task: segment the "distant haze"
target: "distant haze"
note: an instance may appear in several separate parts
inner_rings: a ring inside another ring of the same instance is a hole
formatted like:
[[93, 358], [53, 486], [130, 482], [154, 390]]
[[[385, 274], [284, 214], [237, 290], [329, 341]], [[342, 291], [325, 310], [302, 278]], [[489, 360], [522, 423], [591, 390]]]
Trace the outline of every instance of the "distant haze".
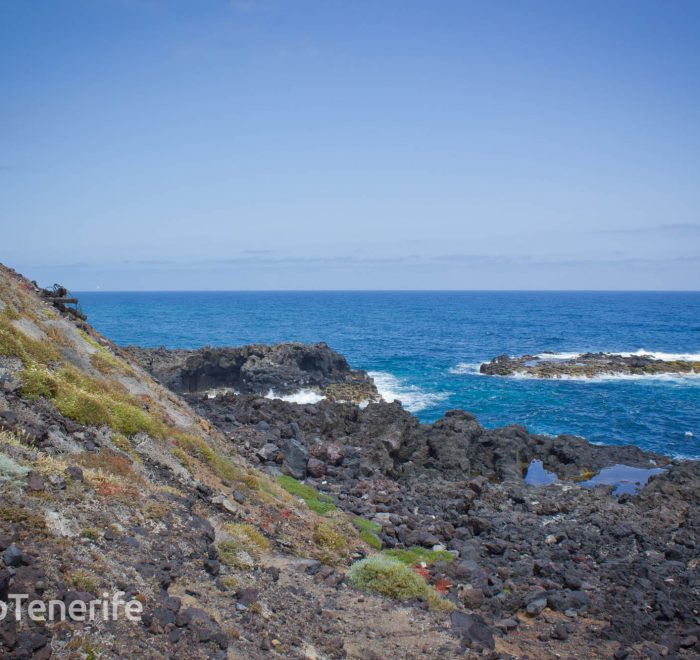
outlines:
[[0, 260], [45, 285], [60, 281], [73, 290], [264, 289], [700, 289], [700, 4], [695, 0], [513, 0], [472, 2], [464, 0], [99, 0], [0, 0]]

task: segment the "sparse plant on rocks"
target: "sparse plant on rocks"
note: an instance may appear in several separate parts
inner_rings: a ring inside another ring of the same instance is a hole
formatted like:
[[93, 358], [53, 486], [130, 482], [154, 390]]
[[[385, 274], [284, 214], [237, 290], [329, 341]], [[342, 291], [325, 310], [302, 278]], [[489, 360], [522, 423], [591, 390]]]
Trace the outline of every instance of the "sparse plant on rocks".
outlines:
[[302, 483], [287, 475], [282, 475], [277, 478], [279, 484], [289, 493], [302, 499], [311, 510], [320, 515], [324, 515], [336, 509], [331, 497], [319, 492], [310, 486]]
[[380, 524], [374, 522], [361, 517], [354, 517], [352, 521], [355, 527], [358, 529], [360, 538], [371, 547], [376, 550], [380, 550], [382, 546], [382, 542], [378, 535], [382, 528]]
[[386, 550], [382, 553], [386, 556], [401, 562], [407, 565], [413, 565], [423, 563], [430, 565], [440, 561], [445, 561], [450, 562], [454, 560], [454, 555], [446, 550], [433, 550], [424, 548], [417, 546], [413, 546], [407, 549], [395, 548]]

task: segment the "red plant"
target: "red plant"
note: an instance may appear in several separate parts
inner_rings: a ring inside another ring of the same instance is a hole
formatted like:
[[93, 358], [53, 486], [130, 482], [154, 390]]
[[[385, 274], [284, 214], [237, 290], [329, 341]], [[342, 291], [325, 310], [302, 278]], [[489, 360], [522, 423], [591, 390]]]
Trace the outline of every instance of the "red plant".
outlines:
[[412, 568], [413, 571], [420, 576], [427, 582], [428, 582], [430, 578], [430, 574], [429, 570], [425, 567], [418, 565], [414, 565]]
[[436, 591], [443, 595], [447, 595], [450, 589], [454, 585], [446, 578], [440, 578], [435, 582], [434, 587]]

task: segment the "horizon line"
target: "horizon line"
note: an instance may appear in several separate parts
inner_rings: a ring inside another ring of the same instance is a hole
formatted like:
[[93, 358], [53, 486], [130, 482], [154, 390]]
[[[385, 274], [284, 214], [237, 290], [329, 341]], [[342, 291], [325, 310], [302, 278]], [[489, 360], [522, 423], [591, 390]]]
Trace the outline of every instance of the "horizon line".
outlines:
[[142, 289], [91, 289], [69, 289], [72, 293], [81, 294], [124, 293], [700, 293], [700, 289]]

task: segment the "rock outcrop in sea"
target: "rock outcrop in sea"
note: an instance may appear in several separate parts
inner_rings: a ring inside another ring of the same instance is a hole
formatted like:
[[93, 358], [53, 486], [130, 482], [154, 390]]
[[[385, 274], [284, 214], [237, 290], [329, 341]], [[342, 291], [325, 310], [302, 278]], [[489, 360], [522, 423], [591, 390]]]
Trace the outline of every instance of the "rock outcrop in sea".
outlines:
[[[362, 408], [351, 401], [372, 399], [373, 383], [325, 345], [288, 345], [183, 351], [121, 349], [92, 329], [84, 319], [52, 305], [25, 279], [0, 265], [0, 602], [16, 592], [69, 604], [118, 590], [145, 608], [141, 622], [60, 623], [7, 617], [0, 622], [0, 656], [17, 658], [92, 657], [264, 658], [279, 655], [302, 658], [402, 658], [697, 657], [699, 650], [700, 462], [674, 460], [633, 447], [601, 447], [576, 437], [533, 435], [519, 425], [487, 430], [469, 412], [452, 411], [432, 424], [422, 424], [398, 403], [375, 400]], [[265, 395], [309, 388], [327, 396], [315, 404], [298, 404]], [[622, 491], [595, 482], [612, 465], [635, 476]], [[355, 394], [332, 397], [348, 385]], [[536, 470], [548, 477], [537, 486]]]
[[666, 375], [691, 375], [700, 374], [700, 361], [681, 359], [659, 359], [650, 354], [625, 355], [612, 353], [599, 352], [595, 353], [584, 353], [574, 356], [560, 357], [553, 353], [544, 353], [536, 355], [510, 356], [506, 354], [498, 356], [489, 362], [480, 365], [480, 373], [499, 376], [520, 375], [541, 378], [593, 378], [603, 376], [643, 376]]
[[346, 358], [324, 344], [285, 343], [273, 345], [251, 345], [235, 348], [218, 348], [206, 347], [196, 351], [158, 349], [128, 348], [129, 352], [147, 368], [155, 378], [174, 391], [180, 393], [232, 389], [240, 393], [274, 393], [278, 395], [288, 395], [303, 390], [310, 390], [331, 399], [347, 400], [355, 403], [375, 401], [380, 398], [375, 385], [366, 372], [351, 369]]

